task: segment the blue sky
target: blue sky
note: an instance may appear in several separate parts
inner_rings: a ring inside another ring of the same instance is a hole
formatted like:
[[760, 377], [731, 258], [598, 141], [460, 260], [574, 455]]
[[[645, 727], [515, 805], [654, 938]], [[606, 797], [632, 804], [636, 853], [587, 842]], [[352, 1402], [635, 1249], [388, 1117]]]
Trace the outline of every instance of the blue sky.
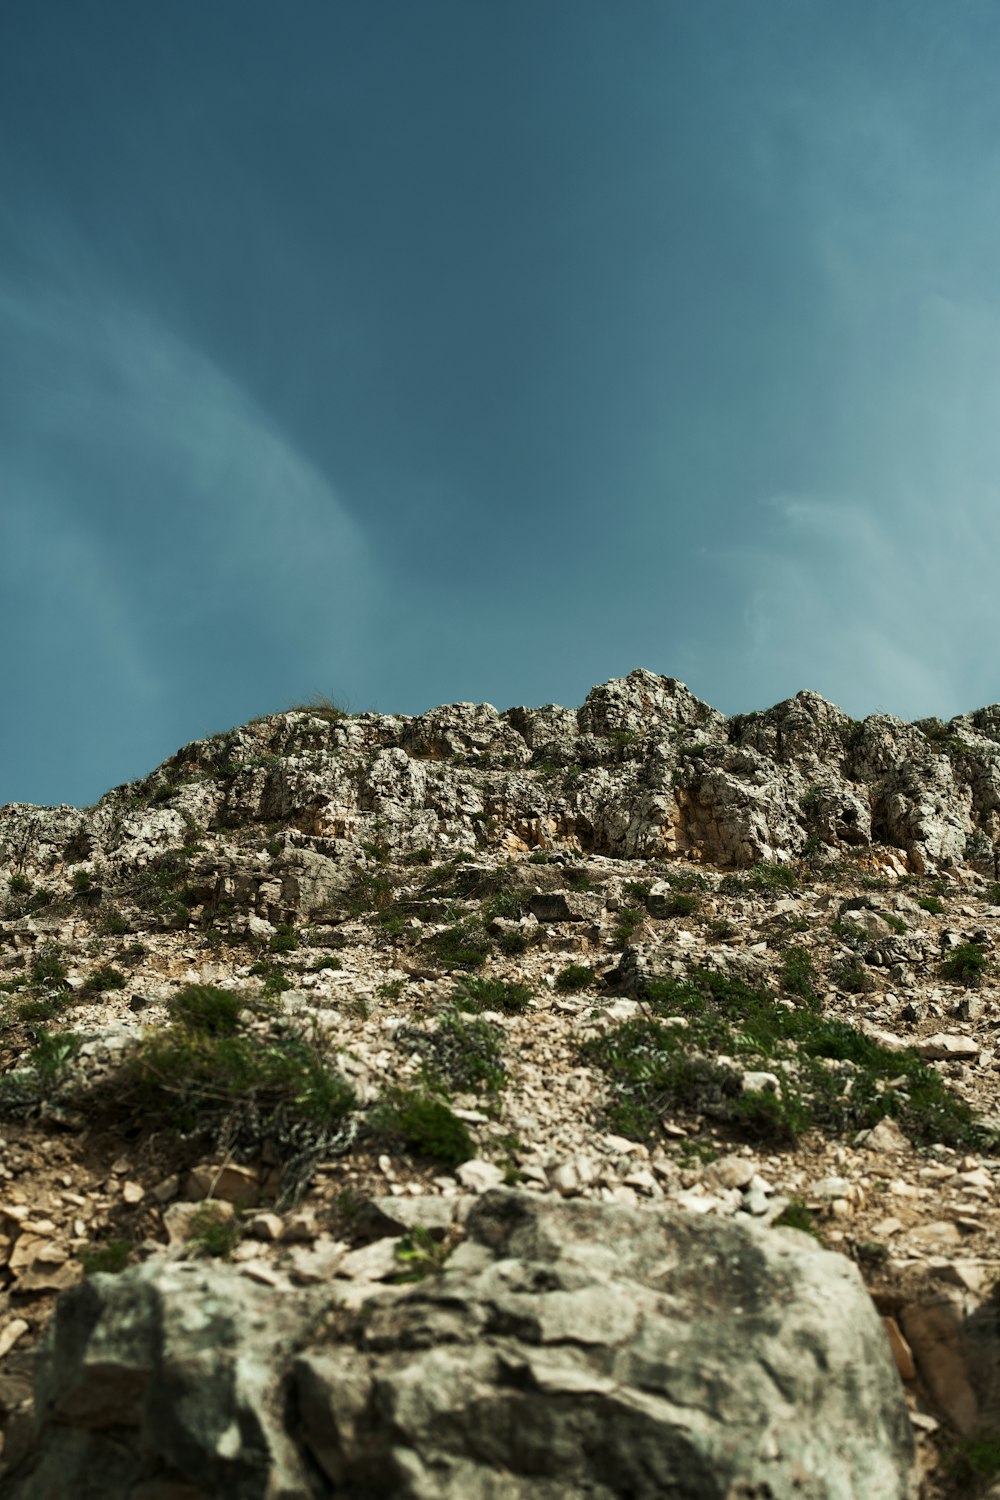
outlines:
[[725, 713], [762, 707], [809, 686], [851, 711], [945, 716], [998, 699], [1000, 523], [1000, 5], [979, 0], [339, 0], [14, 0], [0, 8], [0, 595], [6, 627], [0, 801], [88, 802], [194, 739], [323, 692], [354, 708], [416, 713], [445, 700], [578, 704], [592, 684], [640, 665], [680, 678]]

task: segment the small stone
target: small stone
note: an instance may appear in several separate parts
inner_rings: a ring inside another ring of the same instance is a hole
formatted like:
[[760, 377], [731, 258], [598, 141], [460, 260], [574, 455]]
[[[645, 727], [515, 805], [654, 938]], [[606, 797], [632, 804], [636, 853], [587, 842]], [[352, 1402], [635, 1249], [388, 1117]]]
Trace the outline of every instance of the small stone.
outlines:
[[478, 1158], [474, 1158], [463, 1163], [456, 1168], [455, 1175], [463, 1187], [472, 1192], [480, 1193], [499, 1186], [503, 1183], [505, 1175], [503, 1169], [491, 1162]]
[[126, 1204], [131, 1205], [135, 1205], [141, 1202], [145, 1196], [145, 1189], [137, 1182], [133, 1180], [129, 1180], [124, 1183], [122, 1190], [122, 1196]]
[[6, 1324], [0, 1331], [0, 1361], [7, 1355], [24, 1333], [28, 1332], [30, 1326], [24, 1319], [16, 1318]]
[[954, 1033], [938, 1033], [915, 1044], [916, 1050], [920, 1056], [928, 1060], [970, 1060], [978, 1057], [980, 1045], [974, 1038]]
[[868, 1150], [875, 1153], [894, 1152], [906, 1149], [909, 1143], [898, 1126], [887, 1116], [869, 1130], [860, 1133], [855, 1142], [862, 1145]]
[[285, 1223], [279, 1215], [269, 1212], [256, 1213], [248, 1225], [250, 1235], [257, 1240], [274, 1242], [281, 1241]]

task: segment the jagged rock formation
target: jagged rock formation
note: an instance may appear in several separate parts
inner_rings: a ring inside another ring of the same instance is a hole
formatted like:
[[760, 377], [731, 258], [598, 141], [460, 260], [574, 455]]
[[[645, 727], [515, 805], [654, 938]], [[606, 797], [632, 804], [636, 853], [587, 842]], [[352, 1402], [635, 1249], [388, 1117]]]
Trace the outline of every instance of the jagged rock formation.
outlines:
[[181, 750], [144, 781], [108, 794], [94, 809], [7, 807], [0, 811], [0, 861], [31, 879], [97, 860], [111, 878], [186, 840], [191, 826], [219, 830], [269, 822], [281, 825], [289, 842], [281, 882], [257, 877], [252, 891], [237, 871], [204, 870], [217, 884], [209, 899], [246, 903], [264, 917], [295, 908], [308, 914], [346, 885], [367, 841], [398, 857], [422, 848], [438, 852], [566, 847], [620, 858], [685, 856], [723, 867], [793, 859], [805, 853], [869, 850], [889, 869], [916, 874], [966, 863], [991, 875], [1000, 841], [1000, 708], [987, 708], [955, 719], [910, 725], [883, 714], [855, 722], [814, 693], [803, 692], [765, 712], [726, 719], [672, 679], [638, 671], [594, 689], [579, 710], [513, 708], [501, 714], [489, 705], [453, 704], [415, 718], [370, 714], [347, 717], [306, 709], [277, 714]]
[[[1000, 949], [1000, 707], [912, 726], [881, 715], [855, 723], [812, 693], [729, 721], [671, 679], [641, 671], [594, 689], [580, 710], [448, 705], [414, 719], [304, 707], [184, 748], [143, 781], [111, 791], [93, 809], [4, 807], [0, 817], [0, 1479], [22, 1500], [91, 1493], [113, 1500], [199, 1500], [206, 1494], [535, 1500], [665, 1493], [656, 1454], [668, 1453], [679, 1496], [904, 1495], [909, 1447], [899, 1396], [850, 1267], [771, 1227], [792, 1221], [854, 1258], [884, 1314], [928, 1474], [920, 1500], [970, 1494], [955, 1447], [988, 1429], [1000, 1387], [995, 1285], [1000, 1271], [997, 953]], [[713, 1313], [669, 1246], [762, 1266], [753, 1316], [731, 1283]], [[580, 1293], [599, 1333], [552, 1343], [544, 1331]], [[490, 1200], [469, 1204], [501, 1183], [518, 1183], [522, 1229]], [[67, 1291], [37, 1375], [31, 1424], [32, 1355], [58, 1293]], [[336, 1340], [323, 1346], [300, 1319], [336, 1305]], [[611, 1337], [610, 1285], [638, 1319], [633, 1332]], [[190, 1396], [185, 1370], [219, 1394], [214, 1416]], [[593, 1242], [595, 1223], [616, 1240], [614, 1277]], [[279, 1351], [280, 1382], [261, 1372], [260, 1342]], [[412, 1263], [432, 1274], [412, 1293], [398, 1279]], [[858, 1378], [815, 1381], [818, 1359]], [[125, 1280], [82, 1280], [111, 1259]], [[858, 1404], [881, 1414], [867, 1435], [856, 1427]], [[206, 1270], [205, 1255], [231, 1255], [233, 1270]], [[741, 1364], [724, 1340], [738, 1319]], [[454, 1371], [476, 1372], [472, 1398]]]
[[256, 1290], [232, 1270], [154, 1262], [118, 1277], [98, 1277], [62, 1299], [41, 1357], [37, 1382], [44, 1455], [35, 1473], [11, 1491], [11, 1500], [102, 1499], [110, 1493], [194, 1500], [364, 1496], [366, 1500], [603, 1500], [721, 1500], [753, 1495], [779, 1500], [905, 1500], [913, 1443], [892, 1356], [860, 1279], [847, 1261], [780, 1231], [619, 1206], [551, 1201], [502, 1190], [480, 1198], [444, 1271], [411, 1288], [387, 1289], [361, 1313], [343, 1307], [336, 1283], [292, 1295]]

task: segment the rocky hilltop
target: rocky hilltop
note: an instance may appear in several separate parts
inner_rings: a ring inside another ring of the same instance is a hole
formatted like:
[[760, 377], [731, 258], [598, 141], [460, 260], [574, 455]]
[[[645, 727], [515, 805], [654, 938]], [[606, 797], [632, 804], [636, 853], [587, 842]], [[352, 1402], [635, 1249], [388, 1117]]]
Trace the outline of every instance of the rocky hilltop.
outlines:
[[808, 691], [767, 711], [727, 719], [675, 680], [640, 671], [596, 687], [579, 710], [452, 704], [418, 717], [344, 713], [326, 702], [290, 710], [183, 748], [144, 780], [109, 792], [94, 808], [0, 808], [0, 1492], [17, 1498], [393, 1497], [436, 1500], [909, 1496], [982, 1495], [1000, 1470], [997, 1303], [1000, 1251], [996, 942], [1000, 929], [1000, 706], [912, 725], [882, 714], [858, 722]]

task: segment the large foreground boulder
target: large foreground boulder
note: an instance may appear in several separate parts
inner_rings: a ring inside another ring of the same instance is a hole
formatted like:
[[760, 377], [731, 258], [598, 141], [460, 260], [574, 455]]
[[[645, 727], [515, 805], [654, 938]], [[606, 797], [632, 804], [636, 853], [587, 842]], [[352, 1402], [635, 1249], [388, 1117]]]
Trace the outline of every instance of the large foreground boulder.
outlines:
[[33, 1469], [11, 1485], [13, 1500], [210, 1500], [313, 1500], [666, 1500], [905, 1500], [913, 1452], [907, 1411], [881, 1323], [853, 1266], [796, 1233], [645, 1208], [555, 1200], [501, 1189], [478, 1200], [445, 1270], [414, 1285], [386, 1287], [358, 1311], [342, 1295], [343, 1282], [286, 1293], [253, 1284], [231, 1267], [151, 1262], [116, 1277], [97, 1276], [61, 1298], [41, 1355], [37, 1381], [38, 1440]]

